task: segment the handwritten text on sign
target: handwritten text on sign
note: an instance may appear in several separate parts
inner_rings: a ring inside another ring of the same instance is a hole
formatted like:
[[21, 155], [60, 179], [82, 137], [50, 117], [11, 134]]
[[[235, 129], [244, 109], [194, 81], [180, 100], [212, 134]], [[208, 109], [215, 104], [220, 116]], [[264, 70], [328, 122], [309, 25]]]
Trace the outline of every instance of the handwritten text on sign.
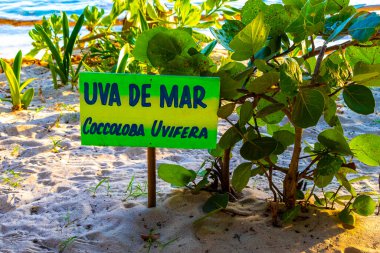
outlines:
[[85, 73], [80, 73], [80, 104], [81, 134], [82, 144], [87, 145], [112, 146], [155, 147], [203, 149], [210, 148], [215, 148], [217, 137], [217, 112], [219, 100], [219, 79], [207, 77], [174, 76], [96, 73]]

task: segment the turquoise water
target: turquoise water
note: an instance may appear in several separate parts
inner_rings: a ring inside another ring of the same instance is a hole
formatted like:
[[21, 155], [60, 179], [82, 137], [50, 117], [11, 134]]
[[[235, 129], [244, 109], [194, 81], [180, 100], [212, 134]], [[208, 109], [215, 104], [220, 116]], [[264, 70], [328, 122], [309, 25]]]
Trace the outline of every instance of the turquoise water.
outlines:
[[[107, 13], [112, 9], [112, 0], [0, 0], [0, 18], [3, 18], [13, 20], [38, 20], [45, 16], [62, 11], [65, 11], [71, 14], [75, 13], [79, 15], [87, 5], [99, 7], [105, 9]], [[25, 54], [30, 51], [32, 42], [28, 35], [28, 33], [31, 27], [15, 27], [6, 25], [2, 25], [0, 28], [0, 57], [12, 58], [20, 48], [23, 52]], [[368, 5], [380, 4], [380, 0], [351, 0], [351, 4], [370, 4]], [[239, 8], [245, 4], [246, 0], [239, 0], [234, 2], [234, 6]], [[281, 0], [267, 0], [266, 3], [281, 3]], [[195, 3], [199, 3], [204, 1], [190, 1]]]
[[36, 20], [41, 19], [44, 15], [48, 15], [52, 13], [58, 13], [61, 11], [65, 11], [71, 14], [75, 13], [80, 14], [84, 8], [88, 5], [95, 6], [106, 9], [106, 10], [110, 10], [112, 6], [112, 0], [0, 0], [0, 18], [3, 18], [15, 20]]

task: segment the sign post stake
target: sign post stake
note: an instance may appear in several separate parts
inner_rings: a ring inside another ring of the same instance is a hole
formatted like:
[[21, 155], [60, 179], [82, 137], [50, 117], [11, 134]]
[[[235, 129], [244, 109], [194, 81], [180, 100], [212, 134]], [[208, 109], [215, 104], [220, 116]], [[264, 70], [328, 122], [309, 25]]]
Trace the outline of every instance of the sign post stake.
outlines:
[[155, 207], [156, 205], [156, 149], [153, 147], [148, 147], [147, 150], [147, 155], [148, 175], [148, 208]]

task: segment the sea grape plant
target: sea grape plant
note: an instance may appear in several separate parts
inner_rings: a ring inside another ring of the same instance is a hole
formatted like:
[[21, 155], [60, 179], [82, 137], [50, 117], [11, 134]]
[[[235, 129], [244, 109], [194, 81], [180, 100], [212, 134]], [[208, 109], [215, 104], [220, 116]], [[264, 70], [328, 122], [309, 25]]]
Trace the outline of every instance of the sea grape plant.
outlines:
[[[378, 147], [380, 143], [380, 136], [373, 134], [358, 135], [351, 139], [347, 138], [338, 113], [338, 105], [342, 103], [355, 113], [365, 115], [374, 114], [376, 103], [370, 87], [380, 85], [380, 18], [378, 14], [356, 9], [345, 0], [283, 0], [283, 4], [266, 4], [261, 0], [248, 0], [240, 11], [228, 5], [230, 1], [208, 0], [199, 5], [193, 4], [188, 0], [176, 0], [170, 9], [159, 1], [133, 1], [115, 0], [110, 14], [105, 16], [95, 9], [87, 9], [85, 17], [79, 17], [69, 41], [73, 43], [83, 22], [89, 27], [90, 34], [79, 40], [80, 44], [89, 43], [89, 54], [85, 65], [87, 70], [159, 74], [218, 76], [221, 81], [221, 98], [218, 116], [230, 125], [219, 140], [217, 148], [209, 151], [211, 156], [206, 167], [197, 172], [183, 168], [164, 165], [159, 168], [159, 176], [174, 185], [188, 187], [196, 192], [201, 189], [219, 192], [207, 202], [206, 212], [211, 212], [226, 207], [226, 198], [237, 198], [251, 178], [259, 174], [267, 177], [274, 203], [284, 201], [288, 209], [282, 216], [284, 221], [292, 220], [302, 208], [311, 205], [326, 208], [336, 208], [335, 204], [343, 206], [338, 217], [345, 223], [353, 225], [355, 217], [353, 213], [364, 215], [372, 214], [376, 204], [371, 196], [378, 194], [374, 191], [357, 193], [353, 186], [354, 182], [367, 179], [364, 177], [355, 177], [357, 160], [369, 166], [380, 166]], [[36, 26], [37, 30], [50, 50], [55, 62], [51, 64], [56, 73], [67, 76], [67, 59], [62, 61], [59, 48], [43, 28]], [[210, 56], [218, 43], [228, 51], [228, 56], [219, 66]], [[232, 150], [237, 150], [246, 161], [235, 168], [230, 179], [230, 159]], [[317, 124], [323, 128], [311, 143], [305, 142], [305, 138]], [[125, 13], [121, 31], [114, 31], [113, 26]], [[197, 29], [209, 28], [215, 40], [210, 39]], [[63, 26], [64, 38], [68, 38], [67, 17], [62, 17]], [[282, 174], [282, 185], [275, 184], [273, 178], [276, 172]], [[286, 164], [280, 159], [290, 154], [290, 162]], [[333, 190], [331, 184], [335, 179], [340, 186]], [[71, 56], [73, 45], [69, 45], [71, 50], [67, 56]], [[225, 21], [219, 21], [222, 13]], [[67, 51], [66, 41], [63, 50]]]
[[[220, 29], [210, 29], [217, 41], [230, 52], [230, 58], [215, 71], [213, 64], [208, 64], [204, 57], [192, 58], [199, 53], [190, 46], [181, 45], [186, 36], [169, 36], [174, 30], [165, 31], [149, 30], [138, 37], [134, 53], [136, 58], [154, 66], [161, 73], [170, 73], [172, 61], [177, 66], [175, 74], [181, 74], [181, 66], [186, 66], [186, 75], [220, 76], [221, 80], [221, 106], [217, 115], [229, 123], [230, 127], [219, 140], [218, 149], [225, 150], [221, 156], [221, 189], [226, 192], [241, 191], [253, 175], [261, 174], [267, 177], [275, 202], [283, 201], [289, 210], [282, 215], [288, 220], [293, 219], [301, 209], [299, 205], [306, 206], [311, 204], [329, 209], [337, 204], [343, 206], [338, 217], [350, 226], [354, 224], [354, 214], [369, 215], [374, 212], [377, 203], [370, 195], [380, 195], [375, 191], [357, 193], [352, 184], [368, 177], [352, 177], [347, 174], [356, 174], [357, 160], [369, 166], [380, 166], [379, 154], [380, 136], [375, 134], [359, 135], [349, 140], [344, 136], [345, 132], [337, 112], [337, 103], [343, 103], [354, 113], [368, 115], [375, 112], [376, 103], [370, 86], [379, 86], [380, 80], [380, 18], [378, 14], [357, 10], [346, 1], [310, 0], [284, 0], [282, 4], [266, 4], [260, 0], [248, 0], [241, 11], [241, 21], [228, 19]], [[229, 159], [232, 149], [238, 149], [241, 157], [248, 160], [234, 169], [231, 182], [224, 180], [223, 174], [229, 176]], [[318, 124], [325, 129], [316, 135], [314, 143], [303, 144], [305, 135], [309, 135], [308, 130]], [[276, 185], [273, 180], [274, 171], [283, 174], [283, 185]], [[290, 162], [284, 165], [279, 158], [290, 153]], [[331, 192], [333, 178], [341, 185]], [[192, 71], [201, 65], [201, 71]], [[235, 111], [239, 117], [230, 117]], [[323, 196], [316, 194], [318, 188]], [[177, 177], [194, 179], [194, 172], [192, 177]], [[305, 190], [305, 184], [312, 186]]]
[[21, 49], [14, 59], [13, 68], [7, 62], [0, 58], [0, 64], [3, 71], [7, 79], [9, 86], [11, 96], [10, 100], [6, 99], [1, 99], [5, 101], [11, 102], [13, 106], [12, 109], [14, 111], [25, 109], [27, 109], [33, 98], [34, 94], [34, 89], [32, 88], [27, 89], [25, 92], [21, 92], [36, 78], [30, 78], [21, 83], [22, 54]]

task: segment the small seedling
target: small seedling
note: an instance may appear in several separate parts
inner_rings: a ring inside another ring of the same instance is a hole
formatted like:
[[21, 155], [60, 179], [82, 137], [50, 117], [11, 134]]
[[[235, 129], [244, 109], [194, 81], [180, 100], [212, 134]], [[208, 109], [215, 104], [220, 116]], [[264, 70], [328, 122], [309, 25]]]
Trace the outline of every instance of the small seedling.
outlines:
[[19, 145], [15, 145], [13, 148], [13, 149], [11, 153], [12, 156], [14, 157], [18, 157], [20, 155], [20, 151], [21, 147]]
[[22, 110], [23, 109], [27, 109], [33, 98], [34, 94], [34, 89], [29, 87], [23, 94], [22, 91], [36, 78], [31, 78], [26, 80], [22, 83], [20, 78], [22, 63], [22, 54], [21, 49], [17, 54], [14, 60], [13, 67], [10, 66], [7, 62], [0, 58], [0, 65], [8, 81], [10, 91], [11, 95], [11, 100], [3, 100], [9, 102], [13, 104], [12, 111]]
[[21, 174], [22, 173], [16, 172], [13, 170], [5, 170], [0, 177], [3, 184], [8, 185], [15, 188], [20, 186], [21, 181], [22, 181]]
[[60, 139], [56, 139], [52, 137], [50, 137], [53, 146], [51, 150], [53, 153], [57, 153], [63, 150], [64, 148], [61, 144], [62, 140]]
[[36, 114], [37, 113], [38, 113], [45, 109], [45, 106], [42, 106], [35, 109]]
[[87, 190], [90, 192], [91, 192], [93, 197], [97, 196], [96, 195], [96, 193], [98, 189], [101, 185], [105, 184], [106, 189], [107, 193], [107, 195], [111, 196], [110, 195], [111, 190], [110, 189], [109, 178], [105, 178], [101, 180], [100, 180], [96, 186], [95, 187], [91, 187]]
[[139, 183], [138, 182], [136, 186], [134, 186], [135, 180], [134, 182], [135, 177], [133, 175], [132, 177], [125, 192], [127, 193], [125, 200], [127, 200], [131, 197], [135, 199], [141, 196], [146, 196], [147, 194], [147, 182], [142, 183], [144, 184]]
[[64, 252], [70, 245], [72, 245], [77, 238], [77, 236], [72, 236], [74, 237], [69, 237], [69, 238], [59, 243], [58, 247], [59, 251], [57, 252], [61, 253], [65, 253]]

